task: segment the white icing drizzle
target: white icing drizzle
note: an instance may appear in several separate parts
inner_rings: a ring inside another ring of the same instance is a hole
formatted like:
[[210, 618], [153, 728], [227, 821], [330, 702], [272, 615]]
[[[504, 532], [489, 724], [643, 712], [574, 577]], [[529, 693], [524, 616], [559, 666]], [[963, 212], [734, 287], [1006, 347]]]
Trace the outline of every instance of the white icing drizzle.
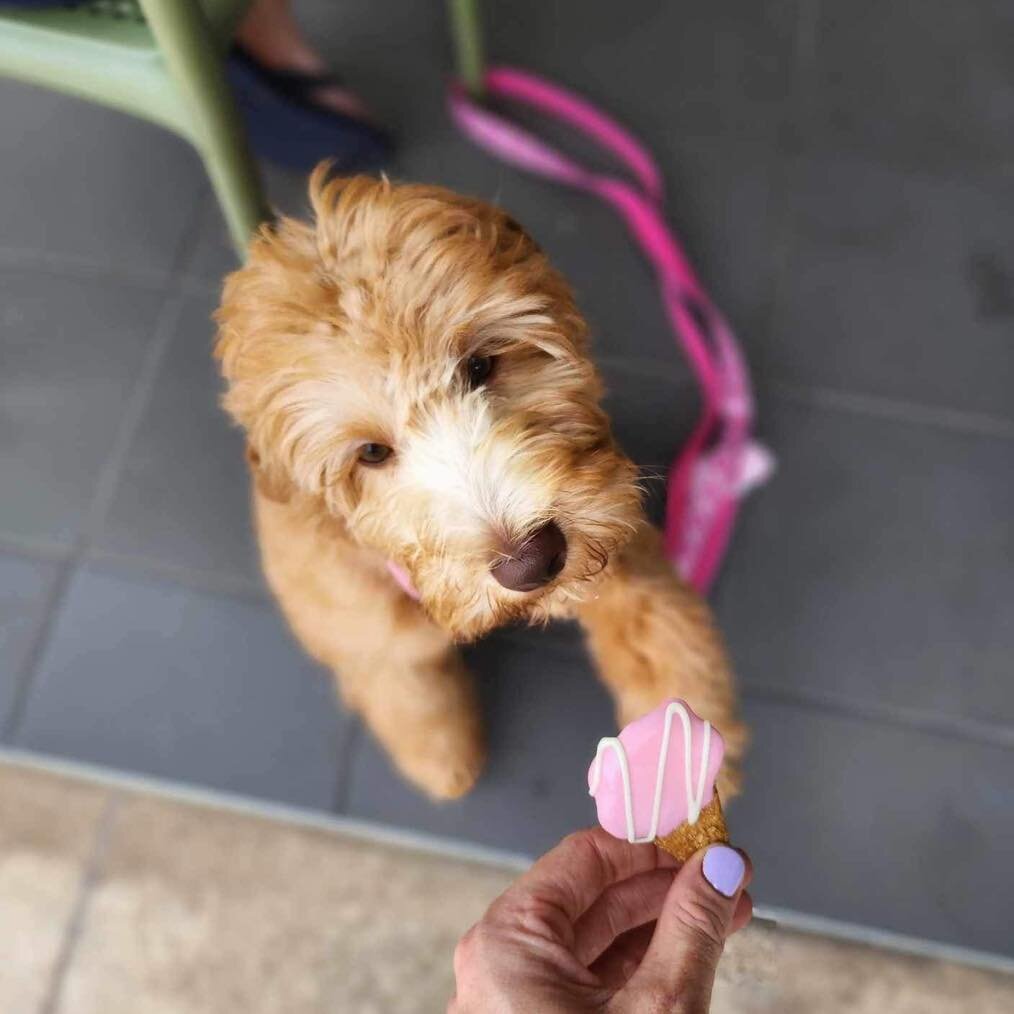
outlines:
[[703, 804], [710, 751], [711, 723], [704, 721], [700, 767], [696, 794], [692, 785], [692, 764], [693, 750], [691, 717], [688, 709], [681, 701], [673, 701], [666, 708], [663, 732], [660, 745], [651, 821], [648, 834], [637, 838], [634, 823], [632, 789], [628, 759], [624, 745], [618, 737], [604, 737], [599, 742], [594, 760], [589, 793], [593, 796], [597, 792], [601, 774], [603, 752], [608, 748], [613, 750], [617, 759], [623, 786], [628, 841], [632, 843], [652, 842], [657, 836], [665, 774], [668, 761], [673, 716], [679, 713], [684, 733], [684, 769], [688, 812], [687, 821], [692, 825], [698, 820]]

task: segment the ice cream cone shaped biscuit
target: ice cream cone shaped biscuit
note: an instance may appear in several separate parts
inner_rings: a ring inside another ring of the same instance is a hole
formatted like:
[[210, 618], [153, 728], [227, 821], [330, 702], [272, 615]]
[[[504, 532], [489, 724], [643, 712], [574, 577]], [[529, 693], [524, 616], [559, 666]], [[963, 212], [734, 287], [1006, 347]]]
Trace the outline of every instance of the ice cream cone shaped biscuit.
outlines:
[[699, 718], [683, 700], [671, 700], [626, 726], [617, 737], [605, 737], [600, 742], [588, 773], [589, 793], [595, 798], [599, 821], [607, 832], [634, 843], [653, 842], [682, 862], [709, 843], [729, 841], [720, 802], [714, 783], [723, 760], [724, 744], [721, 736], [708, 722]]

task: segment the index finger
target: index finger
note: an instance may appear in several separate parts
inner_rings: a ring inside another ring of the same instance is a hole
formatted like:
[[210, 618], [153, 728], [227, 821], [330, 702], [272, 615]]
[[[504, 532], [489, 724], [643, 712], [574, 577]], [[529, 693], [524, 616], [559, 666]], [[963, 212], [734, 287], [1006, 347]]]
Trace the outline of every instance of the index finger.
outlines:
[[679, 865], [671, 856], [651, 843], [635, 844], [614, 837], [600, 827], [574, 832], [541, 858], [501, 896], [504, 903], [514, 903], [523, 898], [532, 898], [555, 907], [573, 923], [584, 913], [609, 886], [633, 876], [659, 868], [674, 868]]

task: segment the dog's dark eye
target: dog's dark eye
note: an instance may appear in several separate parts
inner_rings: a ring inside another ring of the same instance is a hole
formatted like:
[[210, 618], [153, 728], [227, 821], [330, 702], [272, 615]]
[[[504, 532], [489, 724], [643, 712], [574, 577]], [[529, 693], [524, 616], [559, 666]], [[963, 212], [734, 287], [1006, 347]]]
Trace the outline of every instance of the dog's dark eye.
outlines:
[[466, 365], [466, 377], [469, 387], [473, 389], [480, 387], [489, 380], [494, 370], [495, 358], [487, 355], [474, 355], [468, 358]]
[[380, 464], [387, 460], [393, 452], [389, 446], [378, 443], [367, 443], [360, 446], [358, 453], [358, 460], [362, 463], [370, 465], [375, 465]]

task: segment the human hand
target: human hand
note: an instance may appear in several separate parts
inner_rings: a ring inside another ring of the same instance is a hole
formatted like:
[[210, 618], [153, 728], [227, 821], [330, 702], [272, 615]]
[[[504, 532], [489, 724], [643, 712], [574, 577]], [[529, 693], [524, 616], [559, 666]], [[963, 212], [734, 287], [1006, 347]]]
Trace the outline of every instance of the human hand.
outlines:
[[494, 901], [481, 920], [463, 936], [453, 956], [457, 990], [448, 1014], [507, 1014], [511, 1012], [578, 1014], [585, 1012], [675, 1012], [679, 1014], [706, 1014], [717, 966], [726, 938], [750, 921], [753, 903], [745, 890], [753, 871], [746, 853], [715, 844], [693, 856], [681, 867], [666, 853], [652, 844], [629, 844], [598, 828], [574, 833], [538, 861]]

